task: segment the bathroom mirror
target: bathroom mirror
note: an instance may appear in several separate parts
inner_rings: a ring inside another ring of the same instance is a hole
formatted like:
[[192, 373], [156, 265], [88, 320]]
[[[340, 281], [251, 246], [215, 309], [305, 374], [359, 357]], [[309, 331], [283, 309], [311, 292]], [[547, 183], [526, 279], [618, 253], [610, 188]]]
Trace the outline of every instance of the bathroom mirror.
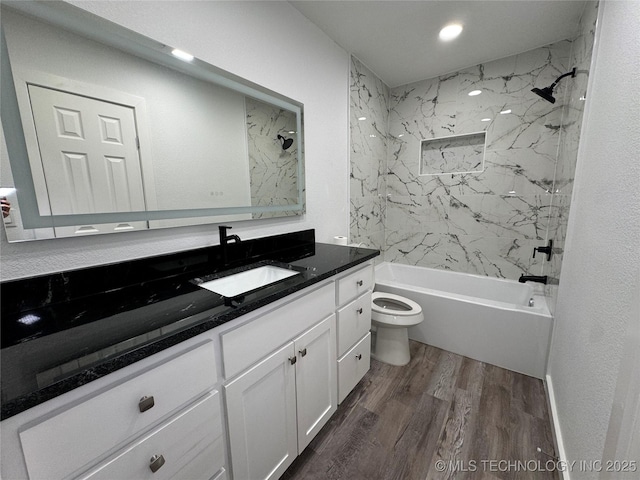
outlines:
[[0, 197], [7, 197], [3, 215], [8, 241], [19, 241], [296, 215], [304, 214], [303, 105], [197, 59], [173, 54], [174, 46], [164, 45], [63, 2], [2, 2], [1, 98], [2, 134]]

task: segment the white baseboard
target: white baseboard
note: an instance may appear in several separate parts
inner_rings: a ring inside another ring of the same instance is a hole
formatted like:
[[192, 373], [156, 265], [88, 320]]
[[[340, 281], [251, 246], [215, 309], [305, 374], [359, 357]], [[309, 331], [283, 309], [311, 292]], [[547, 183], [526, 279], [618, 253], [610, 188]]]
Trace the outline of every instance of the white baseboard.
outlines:
[[[547, 374], [545, 378], [546, 390], [548, 396], [547, 400], [550, 408], [550, 414], [556, 442], [557, 452], [560, 461], [565, 462], [566, 465], [567, 460], [559, 422], [552, 380], [550, 375]], [[570, 472], [567, 470], [561, 472], [563, 480], [570, 480]]]

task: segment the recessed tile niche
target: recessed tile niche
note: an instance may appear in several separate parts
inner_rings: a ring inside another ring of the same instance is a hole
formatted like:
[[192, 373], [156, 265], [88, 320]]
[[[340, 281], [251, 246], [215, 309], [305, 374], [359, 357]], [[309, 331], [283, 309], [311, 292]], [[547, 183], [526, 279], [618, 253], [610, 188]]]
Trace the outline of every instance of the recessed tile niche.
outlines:
[[420, 175], [434, 175], [479, 172], [483, 172], [484, 157], [486, 138], [486, 132], [480, 132], [430, 139], [421, 141], [420, 164]]

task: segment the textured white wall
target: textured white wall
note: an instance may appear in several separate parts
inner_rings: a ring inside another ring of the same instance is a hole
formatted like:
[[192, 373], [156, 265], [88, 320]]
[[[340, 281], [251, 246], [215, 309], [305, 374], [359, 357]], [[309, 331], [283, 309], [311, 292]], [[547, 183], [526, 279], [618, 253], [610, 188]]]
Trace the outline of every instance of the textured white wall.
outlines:
[[[348, 111], [349, 55], [286, 2], [250, 2], [82, 1], [74, 0], [69, 2], [156, 40], [179, 47], [210, 63], [303, 103], [304, 107], [307, 212], [306, 216], [233, 223], [234, 233], [246, 239], [315, 227], [317, 240], [329, 242], [334, 235], [348, 231], [349, 219], [348, 176]], [[10, 279], [199, 247], [218, 243], [217, 228], [213, 225], [81, 238], [59, 239], [9, 245], [3, 232], [0, 261], [2, 280]]]
[[[640, 147], [640, 104], [637, 96], [638, 80], [640, 73], [640, 1], [607, 1], [601, 3], [602, 12], [599, 22], [588, 96], [578, 157], [578, 161], [556, 312], [553, 342], [548, 373], [551, 379], [555, 395], [557, 416], [567, 460], [601, 460], [611, 416], [617, 380], [621, 371], [621, 360], [626, 339], [630, 335], [632, 322], [638, 323], [637, 310], [640, 264], [640, 165], [637, 158]], [[598, 478], [599, 473], [573, 472], [571, 478]], [[634, 382], [640, 381], [636, 371]]]

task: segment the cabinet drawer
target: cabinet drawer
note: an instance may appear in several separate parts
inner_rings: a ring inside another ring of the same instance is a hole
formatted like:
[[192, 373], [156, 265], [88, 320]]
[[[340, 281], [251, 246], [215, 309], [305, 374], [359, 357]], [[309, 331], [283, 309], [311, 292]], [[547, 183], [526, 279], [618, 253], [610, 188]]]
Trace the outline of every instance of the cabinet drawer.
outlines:
[[[141, 374], [135, 376], [46, 419], [24, 429], [19, 434], [30, 479], [43, 478], [49, 480], [63, 478], [90, 465], [94, 461], [150, 427], [159, 420], [211, 389], [217, 381], [214, 346], [212, 342], [207, 342]], [[153, 406], [144, 411], [140, 411], [151, 405], [150, 401], [141, 406], [141, 398], [153, 396]]]
[[346, 353], [343, 357], [338, 360], [338, 403], [341, 403], [366, 373], [370, 367], [371, 334], [369, 332], [365, 337]]
[[[224, 465], [224, 453], [219, 393], [215, 391], [196, 404], [186, 409], [166, 423], [149, 434], [126, 448], [114, 457], [80, 478], [88, 480], [141, 479], [157, 480], [174, 479], [209, 480], [215, 474], [219, 474]], [[155, 466], [161, 465], [154, 473], [151, 468], [151, 457], [162, 457], [155, 461]]]
[[225, 377], [228, 379], [244, 370], [312, 326], [333, 313], [335, 308], [335, 295], [334, 284], [330, 283], [260, 317], [221, 336]]
[[367, 293], [338, 310], [338, 330], [337, 334], [338, 342], [338, 356], [344, 354], [348, 349], [369, 332], [371, 325], [371, 293]]
[[373, 282], [373, 269], [372, 265], [367, 265], [367, 266], [338, 280], [337, 283], [337, 291], [338, 305], [342, 305], [347, 302], [364, 293], [368, 290], [372, 290]]

